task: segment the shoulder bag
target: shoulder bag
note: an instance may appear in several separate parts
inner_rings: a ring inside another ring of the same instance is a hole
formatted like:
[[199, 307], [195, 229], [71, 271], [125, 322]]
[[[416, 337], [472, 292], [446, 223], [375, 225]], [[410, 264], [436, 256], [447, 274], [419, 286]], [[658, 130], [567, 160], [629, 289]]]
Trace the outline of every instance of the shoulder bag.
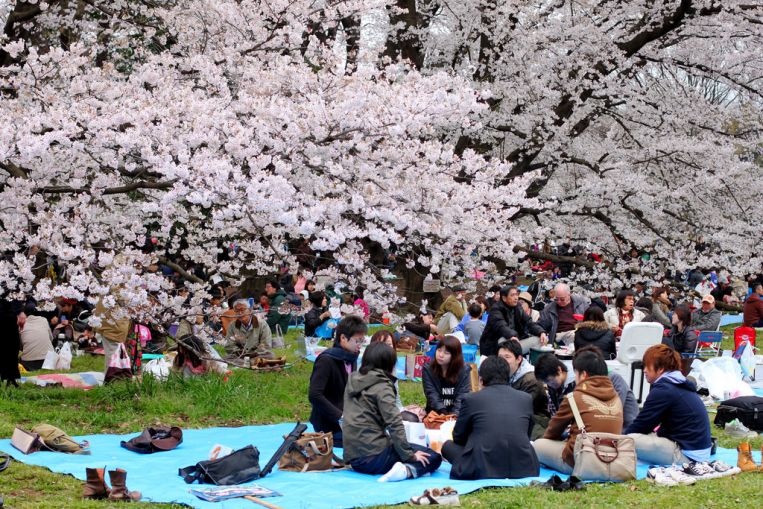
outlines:
[[574, 393], [569, 393], [567, 397], [580, 433], [575, 442], [574, 449], [574, 459], [575, 463], [572, 475], [584, 480], [593, 481], [627, 481], [636, 479], [636, 456], [635, 441], [629, 436], [598, 432], [587, 432], [578, 408], [574, 398]]

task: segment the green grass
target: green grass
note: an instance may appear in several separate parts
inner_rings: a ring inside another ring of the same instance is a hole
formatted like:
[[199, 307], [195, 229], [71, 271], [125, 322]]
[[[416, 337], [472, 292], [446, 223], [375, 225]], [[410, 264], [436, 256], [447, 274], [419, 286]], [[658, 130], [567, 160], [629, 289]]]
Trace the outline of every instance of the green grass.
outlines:
[[[138, 381], [117, 383], [87, 391], [24, 385], [17, 389], [0, 388], [0, 437], [9, 437], [15, 425], [29, 428], [40, 421], [57, 425], [73, 435], [100, 433], [135, 433], [149, 425], [164, 424], [192, 428], [226, 425], [268, 424], [308, 419], [310, 410], [306, 395], [312, 364], [299, 359], [295, 345], [298, 336], [293, 332], [286, 336], [288, 348], [284, 350], [293, 366], [280, 373], [258, 373], [236, 369], [226, 381], [222, 376], [212, 375], [186, 380], [176, 376], [163, 383], [147, 378]], [[553, 493], [532, 488], [486, 489], [461, 497], [464, 507], [500, 508], [521, 507], [589, 507], [664, 506], [709, 507], [756, 506], [763, 488], [763, 474], [743, 474], [735, 477], [706, 481], [690, 487], [659, 488], [642, 481], [632, 483], [591, 485], [582, 493]], [[92, 508], [123, 507], [123, 504], [81, 500], [82, 482], [69, 476], [53, 473], [43, 468], [13, 462], [6, 472], [0, 473], [0, 495], [6, 498], [6, 506], [16, 509], [49, 508]], [[399, 382], [403, 403], [425, 403], [420, 383]], [[99, 371], [103, 369], [103, 357], [74, 357], [72, 371]], [[723, 447], [735, 447], [738, 442], [717, 428], [712, 429]], [[174, 508], [179, 505], [147, 504], [132, 504], [138, 507]], [[722, 348], [733, 348], [733, 326], [723, 331], [732, 331]], [[763, 436], [752, 442], [757, 451], [763, 444]]]

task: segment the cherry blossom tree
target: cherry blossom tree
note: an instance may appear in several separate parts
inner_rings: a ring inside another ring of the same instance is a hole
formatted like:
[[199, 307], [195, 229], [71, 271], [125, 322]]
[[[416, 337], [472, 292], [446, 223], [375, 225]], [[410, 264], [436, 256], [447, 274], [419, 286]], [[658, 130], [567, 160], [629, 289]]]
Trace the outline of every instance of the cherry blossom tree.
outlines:
[[[748, 1], [468, 1], [463, 2], [359, 0], [320, 2], [309, 0], [48, 1], [10, 2], [0, 46], [0, 217], [3, 231], [0, 276], [5, 293], [34, 292], [39, 298], [101, 296], [117, 289], [130, 309], [151, 313], [184, 305], [167, 280], [146, 269], [158, 261], [184, 260], [236, 281], [298, 263], [294, 246], [302, 240], [332, 263], [324, 271], [367, 286], [371, 306], [377, 309], [397, 299], [384, 271], [371, 262], [375, 252], [394, 246], [401, 264], [419, 282], [428, 272], [448, 278], [470, 271], [483, 260], [513, 264], [534, 242], [549, 239], [587, 241], [613, 259], [632, 246], [652, 251], [651, 272], [701, 263], [743, 271], [758, 269], [760, 171], [761, 93], [761, 7]], [[38, 268], [52, 255], [65, 270], [59, 279], [42, 278]], [[208, 283], [186, 273], [197, 306]], [[141, 249], [147, 236], [157, 238], [162, 250], [157, 254]], [[616, 265], [594, 268], [599, 279], [623, 269]], [[699, 238], [711, 249], [696, 251]]]

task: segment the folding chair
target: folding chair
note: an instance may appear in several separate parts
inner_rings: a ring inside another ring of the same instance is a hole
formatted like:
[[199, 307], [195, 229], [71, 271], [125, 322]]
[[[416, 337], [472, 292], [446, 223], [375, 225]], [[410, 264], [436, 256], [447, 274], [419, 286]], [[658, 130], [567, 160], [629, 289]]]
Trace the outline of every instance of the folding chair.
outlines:
[[723, 335], [721, 331], [701, 331], [698, 338], [694, 353], [687, 353], [683, 354], [683, 357], [688, 358], [705, 358], [716, 357], [720, 355], [720, 352]]

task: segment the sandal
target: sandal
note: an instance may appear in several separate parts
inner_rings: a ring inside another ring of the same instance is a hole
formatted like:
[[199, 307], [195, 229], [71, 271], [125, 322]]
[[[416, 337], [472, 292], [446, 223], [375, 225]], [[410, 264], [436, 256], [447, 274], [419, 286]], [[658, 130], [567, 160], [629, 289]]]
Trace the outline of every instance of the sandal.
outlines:
[[456, 506], [460, 506], [459, 496], [457, 491], [450, 487], [446, 487], [441, 489], [435, 488], [425, 490], [421, 496], [414, 496], [409, 501], [410, 505], [419, 506], [442, 505]]

